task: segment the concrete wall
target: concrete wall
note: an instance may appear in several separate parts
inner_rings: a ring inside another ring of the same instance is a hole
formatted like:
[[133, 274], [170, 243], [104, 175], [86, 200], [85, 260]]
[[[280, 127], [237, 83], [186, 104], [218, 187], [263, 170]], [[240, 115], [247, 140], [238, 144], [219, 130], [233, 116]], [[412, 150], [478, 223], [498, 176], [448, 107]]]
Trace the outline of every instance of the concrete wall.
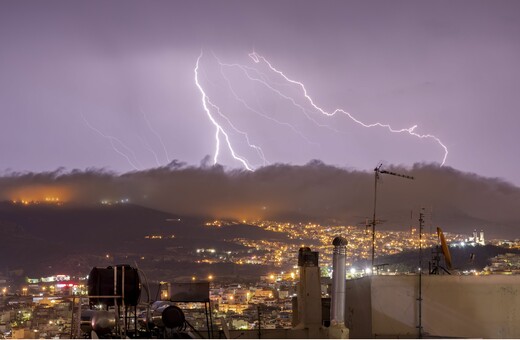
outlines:
[[346, 291], [345, 320], [345, 324], [349, 329], [351, 338], [372, 338], [372, 325], [371, 302], [370, 277], [364, 277], [364, 278], [353, 280], [347, 280]]
[[[422, 318], [423, 334], [431, 336], [449, 337], [520, 338], [520, 276], [493, 275], [485, 276], [450, 276], [446, 275], [432, 276], [422, 276]], [[360, 279], [347, 281], [346, 314], [346, 322], [352, 338], [383, 337], [418, 337], [418, 276], [374, 276]]]

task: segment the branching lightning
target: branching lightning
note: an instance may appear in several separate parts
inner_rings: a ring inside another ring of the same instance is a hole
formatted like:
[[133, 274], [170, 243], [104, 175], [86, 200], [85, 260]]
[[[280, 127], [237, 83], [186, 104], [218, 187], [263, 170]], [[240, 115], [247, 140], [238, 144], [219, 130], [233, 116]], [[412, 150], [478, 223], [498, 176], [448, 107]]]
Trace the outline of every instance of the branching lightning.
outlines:
[[[339, 131], [326, 124], [321, 124], [311, 117], [307, 109], [305, 109], [302, 105], [298, 104], [294, 98], [285, 94], [284, 93], [268, 84], [266, 80], [267, 77], [263, 75], [257, 70], [243, 65], [237, 64], [227, 64], [221, 63], [222, 66], [232, 67], [236, 67], [242, 70], [248, 79], [252, 81], [257, 82], [261, 84], [277, 95], [287, 100], [293, 104], [296, 107], [300, 109], [307, 119], [317, 126], [329, 129], [335, 132], [339, 132]], [[250, 72], [251, 70], [260, 75], [262, 79], [251, 76]]]
[[445, 163], [448, 155], [448, 150], [438, 137], [430, 134], [419, 134], [413, 131], [417, 128], [417, 124], [409, 128], [397, 129], [392, 128], [389, 124], [385, 124], [377, 122], [376, 123], [368, 124], [364, 123], [342, 109], [336, 109], [332, 112], [328, 112], [319, 106], [315, 104], [314, 100], [309, 96], [305, 87], [302, 83], [289, 78], [281, 71], [277, 69], [265, 58], [259, 55], [255, 52], [248, 54], [252, 60], [257, 64], [261, 61], [265, 63], [269, 69], [279, 75], [289, 83], [299, 86], [303, 92], [304, 96], [312, 107], [323, 115], [329, 116], [333, 116], [338, 113], [342, 113], [348, 116], [351, 120], [360, 125], [367, 128], [376, 127], [381, 127], [386, 128], [393, 133], [401, 133], [405, 132], [411, 135], [422, 139], [425, 138], [429, 138], [435, 140], [444, 150], [444, 155], [441, 165], [442, 167]]
[[140, 167], [137, 166], [126, 153], [117, 148], [114, 142], [118, 143], [122, 148], [126, 149], [126, 151], [132, 155], [137, 164], [139, 163], [134, 152], [120, 140], [113, 136], [107, 135], [102, 132], [98, 129], [91, 125], [86, 119], [83, 114], [81, 116], [86, 126], [103, 137], [103, 138], [108, 139], [113, 150], [127, 160], [128, 163], [136, 170], [140, 170]]
[[[159, 141], [163, 149], [164, 153], [166, 157], [167, 162], [170, 163], [171, 161], [170, 159], [165, 145], [160, 134], [154, 129], [148, 119], [146, 114], [142, 108], [140, 109], [144, 119], [145, 120], [148, 127], [157, 138]], [[154, 152], [154, 154], [157, 160], [157, 156]]]
[[218, 106], [212, 103], [202, 87], [199, 82], [198, 75], [200, 58], [202, 58], [202, 51], [197, 59], [196, 66], [194, 70], [195, 76], [195, 82], [197, 87], [201, 93], [202, 97], [201, 99], [203, 107], [208, 117], [212, 123], [216, 128], [216, 132], [215, 136], [216, 142], [216, 148], [214, 156], [214, 163], [217, 164], [220, 150], [220, 133], [224, 136], [229, 150], [233, 158], [243, 164], [243, 165], [248, 171], [253, 171], [252, 167], [250, 166], [248, 161], [241, 157], [237, 155], [233, 148], [228, 135], [222, 127], [218, 123], [213, 116], [209, 107], [210, 105], [213, 109], [220, 110]]
[[[232, 85], [229, 79], [223, 71], [223, 66], [237, 66], [246, 72], [242, 65], [234, 64], [234, 65], [222, 63], [215, 55], [212, 56], [216, 59], [220, 66], [220, 73], [222, 77], [226, 82], [231, 93], [235, 99], [239, 102], [248, 110], [260, 116], [265, 119], [269, 120], [279, 125], [286, 126], [298, 135], [303, 139], [310, 144], [317, 144], [310, 141], [302, 132], [297, 129], [292, 125], [286, 122], [281, 121], [255, 109], [249, 105], [246, 101], [237, 94]], [[267, 161], [266, 161], [265, 157], [262, 151], [262, 158], [264, 161], [265, 166]]]
[[[330, 112], [318, 105], [308, 92], [304, 84], [289, 77], [264, 57], [253, 51], [248, 56], [254, 62], [252, 66], [235, 63], [223, 63], [213, 54], [214, 59], [218, 65], [221, 77], [227, 86], [219, 87], [219, 83], [206, 79], [212, 83], [212, 88], [227, 92], [224, 98], [233, 100], [240, 104], [239, 113], [257, 115], [262, 120], [271, 122], [288, 129], [311, 145], [319, 146], [317, 142], [311, 141], [303, 132], [309, 125], [308, 121], [315, 126], [338, 133], [346, 134], [346, 131], [340, 131], [330, 118], [341, 113], [355, 123], [365, 128], [380, 127], [392, 133], [405, 133], [420, 139], [430, 139], [436, 142], [444, 151], [441, 166], [445, 164], [448, 154], [448, 149], [439, 138], [431, 134], [421, 134], [416, 131], [417, 125], [408, 128], [396, 129], [389, 124], [379, 122], [373, 123], [365, 123], [340, 107]], [[225, 112], [221, 97], [212, 94], [203, 87], [201, 80], [201, 62], [203, 55], [202, 50], [196, 61], [194, 72], [194, 81], [201, 95], [202, 107], [210, 121], [215, 128], [215, 151], [212, 159], [215, 164], [219, 161], [222, 144], [226, 147], [230, 155], [246, 169], [252, 171], [259, 166], [267, 166], [269, 162], [264, 151], [257, 141], [259, 133], [254, 133], [243, 127], [244, 123], [234, 119], [236, 114], [231, 111]], [[253, 103], [246, 101], [247, 92], [241, 92], [233, 84], [232, 78], [228, 77], [228, 72], [235, 72], [231, 69], [238, 70], [235, 74], [255, 85], [254, 89], [259, 89], [280, 99], [275, 105], [281, 104], [288, 108], [297, 108], [286, 111], [296, 114], [288, 114], [283, 117], [278, 117], [268, 114], [262, 102]], [[85, 125], [110, 142], [112, 149], [126, 160], [134, 170], [139, 170], [143, 167], [133, 151], [119, 139], [104, 133], [90, 124], [82, 114]], [[141, 143], [153, 156], [157, 165], [160, 166], [159, 154], [163, 152], [167, 162], [171, 162], [166, 146], [158, 132], [152, 126], [145, 112], [140, 108], [141, 113], [148, 129], [155, 135], [162, 147], [162, 152], [156, 153], [145, 138], [140, 137]], [[255, 162], [250, 161], [246, 156], [247, 152], [254, 152]], [[239, 148], [235, 147], [235, 143], [241, 143]], [[242, 116], [237, 119], [243, 119], [248, 117]], [[266, 130], [267, 135], [272, 131]]]
[[155, 152], [146, 139], [141, 136], [139, 136], [139, 138], [142, 144], [146, 150], [147, 150], [153, 155], [157, 165], [159, 168], [161, 165], [157, 153]]
[[[83, 114], [81, 114], [82, 120], [87, 127], [102, 137], [108, 140], [112, 149], [129, 163], [134, 170], [140, 170], [144, 168], [142, 164], [139, 160], [135, 152], [118, 138], [104, 133], [99, 129], [93, 126], [87, 120]], [[162, 147], [166, 159], [169, 163], [171, 162], [165, 145], [161, 136], [152, 126], [146, 114], [142, 108], [139, 109], [149, 130], [155, 135]], [[141, 135], [138, 135], [141, 146], [152, 154], [152, 155], [158, 168], [163, 165], [160, 160], [157, 152], [152, 147], [146, 138]]]
[[[228, 88], [234, 99], [240, 103], [250, 112], [275, 123], [289, 128], [309, 143], [315, 145], [303, 133], [290, 123], [271, 116], [254, 108], [238, 95], [222, 68], [238, 68], [248, 80], [258, 83], [282, 99], [286, 100], [303, 113], [307, 120], [319, 127], [328, 129], [337, 133], [343, 132], [327, 124], [320, 123], [312, 117], [312, 113], [318, 113], [323, 117], [331, 117], [341, 113], [360, 126], [367, 128], [378, 127], [387, 129], [390, 133], [406, 133], [420, 139], [433, 139], [444, 151], [441, 167], [445, 164], [448, 154], [448, 150], [438, 137], [430, 134], [420, 134], [416, 132], [417, 124], [409, 128], [395, 129], [389, 124], [378, 122], [368, 124], [358, 119], [348, 112], [339, 108], [330, 112], [317, 105], [314, 100], [308, 93], [303, 83], [290, 78], [281, 71], [273, 66], [266, 58], [252, 51], [249, 55], [254, 64], [263, 64], [274, 76], [268, 75], [253, 67], [235, 63], [231, 64], [222, 62], [213, 54], [220, 68], [220, 75], [226, 82]], [[227, 115], [225, 115], [217, 104], [211, 101], [199, 81], [199, 70], [202, 51], [197, 60], [195, 70], [195, 82], [202, 96], [203, 107], [213, 125], [216, 126], [214, 163], [218, 162], [221, 141], [220, 136], [224, 136], [228, 148], [233, 158], [242, 163], [247, 170], [253, 170], [251, 164], [245, 157], [237, 155], [233, 148], [229, 135], [216, 118], [216, 115], [220, 116], [234, 132], [243, 136], [248, 146], [257, 152], [264, 165], [269, 164], [263, 151], [259, 146], [251, 143], [250, 138], [246, 132], [238, 128]], [[291, 86], [301, 92], [309, 106], [307, 108], [294, 97], [285, 93], [285, 90], [291, 90]], [[275, 82], [270, 78], [279, 78], [282, 82]]]

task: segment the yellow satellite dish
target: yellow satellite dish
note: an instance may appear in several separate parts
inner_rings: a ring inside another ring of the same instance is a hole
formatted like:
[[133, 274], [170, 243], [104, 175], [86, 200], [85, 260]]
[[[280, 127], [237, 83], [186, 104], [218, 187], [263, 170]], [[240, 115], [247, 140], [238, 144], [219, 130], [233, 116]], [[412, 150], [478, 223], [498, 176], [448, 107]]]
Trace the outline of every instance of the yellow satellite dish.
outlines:
[[442, 251], [444, 255], [445, 259], [446, 265], [448, 268], [448, 269], [452, 269], [451, 255], [442, 230], [441, 228], [437, 227], [437, 233], [439, 238], [441, 242]]

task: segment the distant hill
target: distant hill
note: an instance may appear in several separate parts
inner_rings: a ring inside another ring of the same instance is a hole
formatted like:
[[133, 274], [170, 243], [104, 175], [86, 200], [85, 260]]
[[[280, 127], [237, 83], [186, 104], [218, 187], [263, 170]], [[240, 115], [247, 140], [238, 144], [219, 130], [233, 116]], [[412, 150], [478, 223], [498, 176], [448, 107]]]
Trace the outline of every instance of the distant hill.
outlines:
[[[162, 265], [166, 271], [176, 269], [179, 275], [187, 271], [191, 274], [200, 271], [189, 261], [185, 261], [186, 255], [193, 252], [197, 248], [215, 248], [221, 250], [244, 250], [248, 249], [227, 240], [237, 237], [245, 237], [249, 239], [286, 239], [286, 235], [267, 231], [253, 226], [238, 224], [218, 228], [204, 226], [205, 218], [183, 217], [131, 204], [79, 206], [71, 205], [25, 205], [2, 202], [0, 206], [0, 271], [23, 268], [28, 276], [56, 274], [56, 270], [85, 274], [94, 266], [105, 266], [117, 263], [136, 263], [150, 270], [159, 271]], [[146, 235], [164, 235], [164, 239], [146, 239]], [[172, 269], [172, 262], [177, 267]], [[167, 238], [173, 234], [175, 238]]]
[[[221, 227], [205, 226], [209, 218], [181, 216], [132, 204], [98, 205], [25, 205], [2, 202], [0, 206], [0, 273], [23, 269], [23, 275], [34, 277], [64, 273], [75, 275], [86, 275], [94, 265], [100, 267], [124, 263], [138, 266], [147, 272], [150, 279], [173, 280], [209, 274], [238, 278], [256, 277], [273, 269], [266, 266], [250, 265], [235, 265], [231, 263], [208, 263], [209, 261], [194, 261], [201, 258], [196, 249], [216, 249], [216, 256], [228, 254], [245, 254], [250, 249], [231, 240], [235, 238], [278, 240], [289, 243], [298, 241], [288, 239], [287, 235], [268, 231], [251, 225], [232, 223]], [[484, 268], [489, 258], [510, 251], [503, 248], [487, 246], [481, 247], [451, 248], [454, 266], [461, 269]], [[378, 259], [376, 263], [389, 263], [391, 268], [414, 271], [418, 264], [418, 252], [404, 252]], [[423, 250], [423, 261], [425, 269], [431, 257], [431, 250]], [[469, 263], [471, 253], [475, 254], [473, 263]], [[359, 262], [360, 269], [369, 263]], [[152, 236], [163, 236], [160, 239]]]

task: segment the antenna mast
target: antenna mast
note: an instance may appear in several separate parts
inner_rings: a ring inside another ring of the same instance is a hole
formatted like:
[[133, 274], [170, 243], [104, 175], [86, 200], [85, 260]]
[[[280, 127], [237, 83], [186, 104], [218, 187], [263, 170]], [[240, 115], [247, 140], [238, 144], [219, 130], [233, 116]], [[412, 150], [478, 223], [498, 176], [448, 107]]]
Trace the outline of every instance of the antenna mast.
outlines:
[[422, 270], [423, 272], [422, 263], [422, 234], [424, 223], [424, 219], [425, 215], [424, 212], [424, 208], [421, 208], [419, 216], [419, 292], [419, 296], [417, 300], [418, 302], [418, 326], [417, 326], [419, 334], [418, 333], [418, 338], [423, 338], [422, 327]]
[[374, 190], [374, 200], [372, 226], [372, 242], [371, 271], [372, 275], [374, 271], [375, 247], [375, 227], [377, 222], [376, 218], [377, 196], [377, 184], [381, 173], [382, 174], [388, 174], [394, 176], [400, 177], [413, 180], [414, 177], [385, 170], [382, 170], [382, 162], [374, 170], [375, 177]]

